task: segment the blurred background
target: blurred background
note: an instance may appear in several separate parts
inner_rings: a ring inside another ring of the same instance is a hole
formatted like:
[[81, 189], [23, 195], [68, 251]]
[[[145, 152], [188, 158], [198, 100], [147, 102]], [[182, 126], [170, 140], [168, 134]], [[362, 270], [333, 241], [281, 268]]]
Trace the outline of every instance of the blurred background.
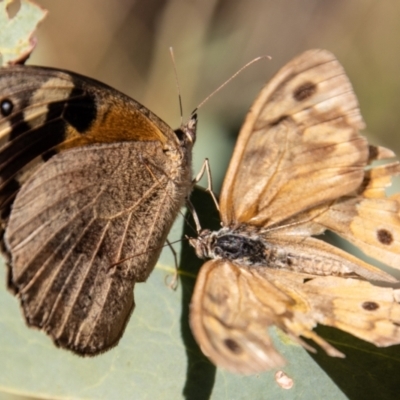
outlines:
[[245, 64], [257, 56], [270, 55], [272, 60], [263, 60], [248, 68], [206, 103], [199, 111], [198, 141], [194, 149], [194, 172], [198, 171], [205, 157], [210, 158], [215, 191], [218, 192], [239, 130], [247, 111], [263, 86], [276, 71], [294, 56], [310, 48], [323, 48], [332, 51], [344, 66], [358, 96], [362, 113], [367, 124], [366, 134], [372, 143], [390, 147], [400, 155], [400, 22], [400, 1], [348, 0], [325, 1], [321, 0], [241, 0], [70, 0], [66, 1], [36, 0], [50, 12], [37, 31], [38, 45], [27, 63], [71, 70], [102, 81], [126, 93], [149, 108], [174, 128], [180, 125], [180, 114], [173, 65], [168, 51], [171, 45], [174, 49], [184, 111], [184, 121], [202, 100]]
[[194, 151], [196, 172], [205, 157], [210, 157], [216, 192], [218, 192], [236, 137], [246, 113], [261, 88], [276, 71], [294, 56], [310, 48], [324, 48], [333, 52], [344, 66], [355, 88], [367, 126], [367, 134], [373, 143], [388, 146], [400, 154], [400, 73], [400, 1], [348, 0], [327, 1], [319, 0], [262, 0], [118, 0], [72, 0], [66, 1], [36, 0], [49, 11], [48, 17], [40, 26], [37, 33], [38, 45], [28, 63], [51, 66], [75, 71], [100, 80], [126, 93], [152, 110], [174, 128], [180, 125], [178, 98], [169, 47], [173, 45], [180, 85], [185, 119], [202, 100], [247, 62], [260, 55], [271, 55], [272, 61], [262, 60], [244, 71], [241, 75], [206, 103], [199, 113], [198, 141]]

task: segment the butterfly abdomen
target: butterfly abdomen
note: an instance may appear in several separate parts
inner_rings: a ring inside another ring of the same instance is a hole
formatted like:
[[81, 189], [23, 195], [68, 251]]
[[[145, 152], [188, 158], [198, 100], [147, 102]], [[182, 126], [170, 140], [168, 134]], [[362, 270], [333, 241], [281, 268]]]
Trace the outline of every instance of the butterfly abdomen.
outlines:
[[304, 256], [286, 252], [281, 250], [274, 259], [273, 262], [274, 267], [280, 269], [284, 269], [302, 273], [323, 276], [333, 275], [334, 276], [344, 276], [349, 274], [348, 269], [344, 267], [336, 260], [314, 256], [311, 255], [307, 257]]

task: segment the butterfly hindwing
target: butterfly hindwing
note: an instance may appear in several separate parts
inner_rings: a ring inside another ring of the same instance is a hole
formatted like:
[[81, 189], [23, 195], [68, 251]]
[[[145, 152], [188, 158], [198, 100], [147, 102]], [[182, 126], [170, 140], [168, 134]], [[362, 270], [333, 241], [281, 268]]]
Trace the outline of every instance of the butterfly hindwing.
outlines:
[[365, 172], [365, 183], [356, 194], [337, 200], [326, 212], [317, 213], [313, 222], [333, 231], [351, 242], [368, 255], [396, 269], [400, 269], [400, 198], [398, 193], [387, 198], [385, 190], [391, 183], [392, 177], [400, 174], [400, 162], [378, 165]]
[[[267, 281], [260, 279], [249, 279], [250, 271], [246, 271], [225, 260], [211, 260], [202, 266], [197, 279], [191, 303], [190, 323], [192, 331], [202, 350], [215, 364], [233, 372], [246, 374], [255, 373], [284, 364], [284, 360], [274, 347], [266, 328], [274, 323], [274, 314], [286, 309], [292, 300], [282, 292], [278, 291]], [[256, 295], [243, 304], [241, 293], [244, 289], [247, 293], [251, 287], [255, 287], [257, 291], [267, 291], [277, 295], [271, 303], [265, 305]]]

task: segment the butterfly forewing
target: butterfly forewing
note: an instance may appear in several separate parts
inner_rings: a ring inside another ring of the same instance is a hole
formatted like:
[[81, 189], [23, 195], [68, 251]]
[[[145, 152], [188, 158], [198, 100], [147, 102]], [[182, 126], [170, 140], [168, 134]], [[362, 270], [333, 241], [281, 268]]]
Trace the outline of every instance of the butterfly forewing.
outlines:
[[222, 220], [226, 226], [241, 222], [265, 227], [273, 225], [309, 208], [351, 192], [361, 184], [368, 158], [368, 143], [358, 132], [364, 126], [351, 85], [341, 66], [331, 53], [320, 50], [312, 50], [304, 53], [286, 65], [263, 90], [253, 105], [240, 132], [238, 140], [223, 186], [220, 203]]
[[3, 219], [8, 217], [9, 207], [22, 184], [31, 176], [37, 167], [53, 155], [65, 149], [94, 143], [136, 140], [158, 140], [164, 143], [169, 140], [176, 146], [180, 145], [173, 131], [161, 120], [138, 103], [104, 84], [79, 75], [68, 72], [39, 67], [14, 66], [0, 69], [0, 101], [2, 117], [0, 121], [0, 142], [3, 146], [0, 151], [0, 197]]

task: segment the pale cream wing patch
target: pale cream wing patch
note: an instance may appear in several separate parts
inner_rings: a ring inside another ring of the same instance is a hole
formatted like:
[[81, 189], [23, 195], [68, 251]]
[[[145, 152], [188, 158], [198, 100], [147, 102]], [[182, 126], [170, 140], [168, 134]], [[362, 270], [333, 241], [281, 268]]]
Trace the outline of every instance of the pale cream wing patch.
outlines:
[[300, 336], [311, 339], [319, 345], [331, 356], [344, 357], [341, 353], [314, 332], [313, 329], [318, 323], [338, 328], [379, 346], [387, 346], [400, 343], [400, 306], [396, 300], [400, 297], [397, 291], [390, 288], [376, 287], [365, 281], [335, 277], [322, 277], [262, 267], [240, 267], [227, 260], [214, 260], [206, 263], [200, 271], [192, 300], [190, 320], [193, 333], [202, 350], [215, 364], [232, 372], [246, 374], [256, 373], [283, 365], [284, 360], [275, 348], [266, 329], [274, 324], [309, 350], [313, 350], [301, 340]]
[[262, 91], [250, 110], [241, 131], [222, 189], [220, 204], [223, 223], [226, 227], [236, 223], [247, 223], [265, 227], [273, 225], [307, 209], [337, 198], [357, 189], [362, 182], [369, 155], [368, 142], [357, 133], [364, 125], [352, 87], [342, 67], [332, 54], [323, 50], [309, 50], [285, 65]]

